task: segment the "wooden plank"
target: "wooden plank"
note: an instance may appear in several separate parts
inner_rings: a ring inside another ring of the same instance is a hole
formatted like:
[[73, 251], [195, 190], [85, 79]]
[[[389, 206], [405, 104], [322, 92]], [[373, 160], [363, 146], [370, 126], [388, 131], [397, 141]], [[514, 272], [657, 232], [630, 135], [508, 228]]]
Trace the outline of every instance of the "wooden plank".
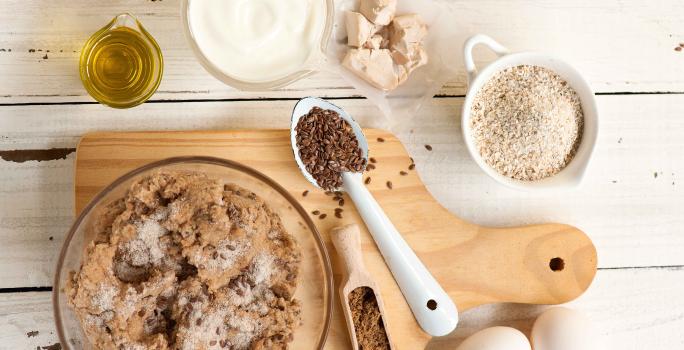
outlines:
[[[684, 96], [678, 95], [598, 96], [601, 113], [601, 129], [595, 157], [583, 186], [578, 190], [556, 195], [529, 194], [503, 188], [485, 176], [470, 159], [461, 140], [459, 118], [462, 98], [436, 99], [400, 127], [393, 128], [416, 162], [419, 175], [434, 197], [450, 211], [467, 220], [481, 225], [506, 226], [545, 222], [562, 222], [577, 226], [589, 234], [599, 250], [599, 267], [683, 265], [684, 236], [680, 234], [684, 220], [679, 209], [684, 205], [684, 188], [680, 179], [684, 171], [684, 119]], [[0, 150], [64, 147], [74, 147], [80, 135], [90, 131], [107, 130], [191, 130], [272, 127], [286, 128], [294, 101], [247, 102], [236, 102], [148, 104], [132, 110], [120, 111], [95, 105], [43, 106], [0, 106]], [[0, 265], [13, 267], [3, 270], [0, 287], [49, 286], [54, 254], [72, 218], [72, 157], [64, 160], [20, 163], [0, 161], [0, 240], [7, 242], [0, 247]], [[387, 127], [376, 109], [366, 100], [337, 100], [337, 104], [346, 109], [365, 126]], [[430, 153], [423, 146], [430, 143], [434, 150]]]
[[[683, 309], [684, 301], [681, 296], [684, 291], [684, 269], [649, 268], [641, 269], [601, 270], [589, 291], [582, 297], [569, 305], [587, 313], [607, 340], [607, 349], [636, 350], [663, 350], [680, 349], [684, 341], [684, 334], [680, 331], [684, 325]], [[0, 349], [31, 349], [52, 344], [58, 341], [55, 333], [49, 292], [33, 293], [16, 293], [0, 294]], [[515, 327], [528, 334], [535, 317], [545, 308], [515, 304], [500, 304], [476, 308], [462, 314], [459, 328], [451, 335], [433, 340], [426, 348], [432, 350], [452, 350], [467, 336], [485, 327], [500, 325]], [[31, 331], [39, 331], [39, 336], [28, 338], [26, 334]]]
[[[580, 298], [567, 305], [587, 314], [596, 328], [605, 337], [606, 349], [637, 350], [647, 349], [658, 350], [681, 349], [684, 342], [684, 333], [680, 332], [684, 325], [683, 302], [680, 297], [684, 291], [684, 269], [651, 268], [645, 269], [601, 270], [589, 291]], [[463, 319], [456, 331], [447, 337], [436, 339], [427, 347], [432, 350], [451, 350], [464, 339], [475, 332], [487, 327], [498, 326], [509, 326], [519, 329], [529, 336], [534, 320], [546, 308], [527, 305], [499, 304], [474, 309], [463, 314]]]
[[[546, 1], [525, 0], [499, 1], [442, 0], [452, 5], [454, 21], [464, 28], [462, 35], [454, 39], [453, 65], [460, 70], [462, 63], [460, 48], [463, 38], [475, 33], [487, 33], [515, 51], [532, 50], [549, 52], [565, 58], [583, 72], [596, 90], [603, 92], [628, 91], [684, 91], [684, 82], [680, 78], [684, 73], [684, 53], [673, 50], [684, 38], [680, 23], [684, 12], [684, 4], [678, 0], [660, 0], [655, 3], [638, 0], [581, 0], [570, 2], [560, 0]], [[237, 91], [224, 85], [207, 74], [196, 61], [183, 36], [180, 24], [178, 0], [156, 1], [125, 0], [113, 2], [99, 1], [96, 6], [89, 0], [61, 0], [48, 2], [37, 0], [11, 0], [3, 2], [3, 10], [0, 14], [0, 76], [4, 77], [0, 89], [0, 103], [50, 102], [61, 101], [91, 101], [81, 86], [77, 71], [79, 50], [87, 37], [108, 22], [115, 14], [127, 11], [137, 15], [158, 41], [165, 55], [165, 75], [155, 100], [278, 97], [299, 97], [313, 94], [323, 96], [350, 96], [358, 93], [333, 73], [320, 73], [281, 90], [256, 93]], [[443, 88], [441, 94], [462, 95], [465, 91], [465, 74], [460, 73]], [[491, 61], [494, 56], [481, 49], [476, 52], [480, 63]]]
[[23, 293], [10, 293], [0, 294], [0, 349], [33, 349], [45, 347], [59, 342], [54, 322], [50, 292], [27, 292]]

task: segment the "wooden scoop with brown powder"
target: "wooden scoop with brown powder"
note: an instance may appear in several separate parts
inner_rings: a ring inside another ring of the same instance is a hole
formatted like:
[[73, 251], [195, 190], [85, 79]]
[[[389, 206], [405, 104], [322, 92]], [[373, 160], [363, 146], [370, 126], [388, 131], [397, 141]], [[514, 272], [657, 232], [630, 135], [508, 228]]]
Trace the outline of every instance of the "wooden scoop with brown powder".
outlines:
[[391, 339], [387, 328], [384, 307], [377, 284], [372, 278], [366, 269], [363, 260], [359, 227], [354, 224], [333, 229], [330, 236], [338, 254], [345, 265], [345, 273], [339, 289], [342, 307], [348, 327], [353, 350], [373, 350], [392, 349]]

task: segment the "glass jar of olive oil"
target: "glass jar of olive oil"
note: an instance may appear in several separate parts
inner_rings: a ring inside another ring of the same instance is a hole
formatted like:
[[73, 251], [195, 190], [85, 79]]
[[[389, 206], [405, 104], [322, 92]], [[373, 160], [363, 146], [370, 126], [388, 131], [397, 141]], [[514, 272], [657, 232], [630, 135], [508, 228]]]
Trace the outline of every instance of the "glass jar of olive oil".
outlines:
[[160, 48], [154, 39], [144, 28], [136, 18], [129, 14], [122, 14], [117, 16], [107, 25], [91, 36], [84, 46], [80, 58], [80, 76], [85, 88], [91, 96], [101, 103], [116, 108], [127, 108], [139, 105], [149, 99], [157, 89], [161, 81], [163, 70], [163, 59]]

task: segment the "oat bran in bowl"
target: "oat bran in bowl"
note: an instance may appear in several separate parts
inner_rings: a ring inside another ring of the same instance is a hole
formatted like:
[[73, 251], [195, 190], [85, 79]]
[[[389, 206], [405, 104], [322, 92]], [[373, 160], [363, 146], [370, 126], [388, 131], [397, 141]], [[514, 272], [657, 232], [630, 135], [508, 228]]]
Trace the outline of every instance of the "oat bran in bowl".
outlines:
[[[464, 44], [465, 65], [468, 72], [468, 89], [462, 112], [462, 131], [467, 148], [473, 159], [489, 176], [506, 186], [522, 190], [541, 191], [573, 188], [580, 184], [589, 163], [598, 134], [598, 114], [593, 92], [581, 75], [570, 65], [549, 55], [528, 52], [509, 54], [507, 49], [486, 35], [475, 35]], [[484, 44], [499, 55], [498, 59], [477, 73], [472, 56], [472, 49], [479, 44]]]

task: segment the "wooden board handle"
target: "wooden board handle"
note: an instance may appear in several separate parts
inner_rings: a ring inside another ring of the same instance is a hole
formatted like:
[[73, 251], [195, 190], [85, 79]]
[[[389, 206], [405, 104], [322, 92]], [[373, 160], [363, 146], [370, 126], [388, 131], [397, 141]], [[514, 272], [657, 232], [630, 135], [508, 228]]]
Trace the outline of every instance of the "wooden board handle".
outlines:
[[333, 228], [330, 234], [331, 240], [337, 252], [341, 257], [345, 263], [348, 274], [357, 273], [366, 273], [366, 269], [363, 260], [359, 226], [354, 224]]
[[545, 224], [513, 228], [496, 228], [476, 227], [472, 237], [455, 245], [444, 244], [437, 254], [436, 261], [451, 262], [446, 264], [429, 264], [442, 283], [452, 287], [450, 295], [464, 309], [487, 303], [504, 302], [539, 304], [557, 304], [567, 302], [579, 296], [588, 288], [596, 273], [597, 259], [596, 249], [590, 239], [580, 230], [572, 226], [559, 224]]

